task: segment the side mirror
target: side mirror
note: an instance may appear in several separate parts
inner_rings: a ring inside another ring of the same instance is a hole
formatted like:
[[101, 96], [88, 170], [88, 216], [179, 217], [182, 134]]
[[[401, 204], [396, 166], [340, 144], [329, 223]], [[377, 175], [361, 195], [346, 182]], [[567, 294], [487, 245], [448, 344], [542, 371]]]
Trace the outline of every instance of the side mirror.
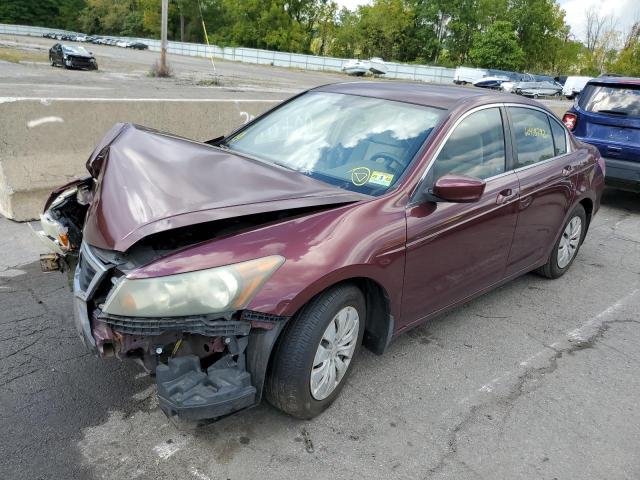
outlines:
[[442, 201], [458, 203], [470, 203], [479, 201], [483, 194], [486, 186], [486, 182], [478, 178], [461, 175], [451, 174], [447, 174], [438, 179], [430, 192], [436, 201]]

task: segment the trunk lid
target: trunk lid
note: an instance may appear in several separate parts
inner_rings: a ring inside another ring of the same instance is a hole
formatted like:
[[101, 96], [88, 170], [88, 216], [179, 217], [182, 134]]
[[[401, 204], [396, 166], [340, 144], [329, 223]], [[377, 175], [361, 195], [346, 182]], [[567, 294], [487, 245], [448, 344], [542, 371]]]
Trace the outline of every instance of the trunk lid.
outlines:
[[279, 211], [297, 208], [356, 202], [370, 197], [340, 189], [285, 168], [240, 156], [211, 146], [131, 124], [117, 124], [105, 136], [87, 162], [87, 168], [96, 181], [94, 196], [88, 211], [84, 228], [84, 240], [95, 247], [124, 252], [138, 241], [149, 235], [186, 226], [258, 213]]

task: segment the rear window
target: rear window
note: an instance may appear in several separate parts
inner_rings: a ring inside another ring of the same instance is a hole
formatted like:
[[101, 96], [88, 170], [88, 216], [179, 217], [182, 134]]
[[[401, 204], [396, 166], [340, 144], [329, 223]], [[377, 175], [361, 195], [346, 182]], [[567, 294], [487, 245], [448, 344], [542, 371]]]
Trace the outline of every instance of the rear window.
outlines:
[[582, 109], [586, 111], [613, 115], [628, 116], [640, 116], [640, 88], [623, 85], [595, 85], [591, 84], [586, 86], [581, 95], [579, 100], [579, 104]]

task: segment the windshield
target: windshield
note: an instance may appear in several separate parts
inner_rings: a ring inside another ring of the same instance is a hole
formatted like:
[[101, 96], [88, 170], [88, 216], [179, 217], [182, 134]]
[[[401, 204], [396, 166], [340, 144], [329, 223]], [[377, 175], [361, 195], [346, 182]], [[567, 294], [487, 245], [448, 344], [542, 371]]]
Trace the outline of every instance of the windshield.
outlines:
[[408, 166], [443, 114], [445, 110], [380, 99], [324, 92], [310, 92], [288, 103], [226, 141], [223, 146], [243, 154], [280, 165], [347, 190], [373, 195], [381, 195], [392, 187]]
[[75, 54], [90, 55], [89, 53], [84, 47], [80, 46], [63, 46], [63, 51], [66, 53]]
[[587, 85], [580, 96], [579, 103], [582, 108], [587, 111], [607, 114], [629, 116], [640, 116], [640, 88], [633, 88], [629, 86], [615, 86], [593, 85]]

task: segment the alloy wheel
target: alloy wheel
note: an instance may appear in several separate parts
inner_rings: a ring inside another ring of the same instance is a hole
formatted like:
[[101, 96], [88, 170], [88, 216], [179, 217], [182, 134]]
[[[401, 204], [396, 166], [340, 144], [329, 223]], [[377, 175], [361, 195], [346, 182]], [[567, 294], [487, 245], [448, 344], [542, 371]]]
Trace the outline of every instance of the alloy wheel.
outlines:
[[357, 345], [359, 329], [359, 317], [358, 312], [353, 306], [346, 306], [339, 311], [330, 322], [322, 336], [314, 358], [310, 379], [310, 388], [313, 398], [319, 401], [328, 397], [337, 387], [347, 371]]
[[563, 269], [569, 264], [575, 255], [579, 246], [582, 232], [582, 221], [580, 217], [574, 216], [566, 226], [561, 237], [558, 247], [557, 256], [557, 263], [559, 268]]

